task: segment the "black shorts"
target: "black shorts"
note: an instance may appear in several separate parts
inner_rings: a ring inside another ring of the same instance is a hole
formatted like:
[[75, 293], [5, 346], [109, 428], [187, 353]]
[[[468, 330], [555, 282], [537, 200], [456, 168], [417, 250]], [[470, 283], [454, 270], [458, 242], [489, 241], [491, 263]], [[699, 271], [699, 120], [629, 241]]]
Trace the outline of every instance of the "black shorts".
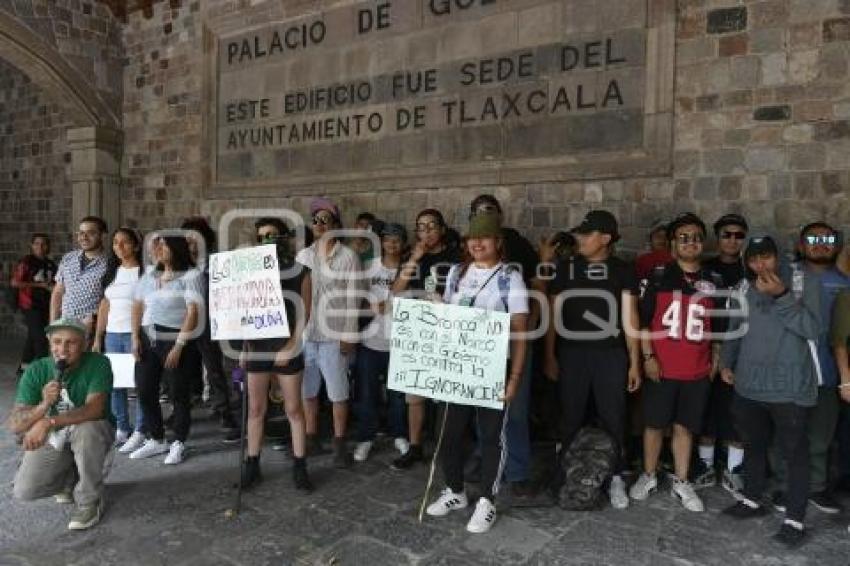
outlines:
[[252, 340], [247, 342], [250, 346], [246, 363], [246, 371], [252, 373], [272, 373], [286, 375], [296, 374], [304, 369], [304, 358], [303, 353], [299, 353], [296, 357], [292, 359], [284, 366], [275, 366], [274, 356], [284, 347], [288, 339], [284, 338], [271, 338], [269, 339]]
[[647, 427], [657, 429], [664, 429], [674, 423], [679, 424], [695, 434], [699, 434], [702, 430], [706, 404], [710, 393], [711, 382], [707, 377], [698, 380], [688, 381], [668, 379], [662, 378], [658, 383], [648, 379], [644, 380], [643, 398], [644, 402], [644, 422]]
[[713, 381], [710, 395], [706, 412], [706, 416], [702, 433], [705, 436], [713, 438], [722, 442], [740, 442], [741, 438], [735, 426], [735, 422], [731, 409], [732, 401], [734, 394], [734, 386], [726, 384], [718, 375]]

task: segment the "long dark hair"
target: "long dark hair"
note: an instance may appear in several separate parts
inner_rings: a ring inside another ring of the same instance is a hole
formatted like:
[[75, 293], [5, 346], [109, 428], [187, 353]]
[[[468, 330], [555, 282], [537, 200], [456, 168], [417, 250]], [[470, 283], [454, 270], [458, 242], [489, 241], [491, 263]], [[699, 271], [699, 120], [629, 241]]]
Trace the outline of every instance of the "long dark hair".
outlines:
[[181, 226], [181, 229], [188, 230], [193, 230], [199, 233], [204, 240], [207, 254], [215, 253], [216, 249], [216, 237], [215, 233], [210, 226], [207, 220], [204, 217], [196, 216], [185, 218]]
[[[184, 273], [194, 267], [188, 243], [184, 237], [173, 235], [161, 236], [162, 244], [167, 246], [171, 254], [171, 270], [177, 273]], [[162, 262], [158, 262], [156, 266], [156, 271], [160, 272], [165, 270]]]
[[136, 248], [134, 255], [138, 268], [138, 276], [141, 276], [143, 267], [142, 250], [142, 236], [135, 230], [131, 228], [122, 227], [115, 230], [112, 234], [110, 240], [109, 251], [107, 255], [107, 265], [106, 270], [101, 280], [101, 288], [105, 290], [116, 278], [118, 269], [121, 264], [121, 260], [114, 252], [112, 248], [112, 242], [117, 234], [122, 233], [130, 239]]

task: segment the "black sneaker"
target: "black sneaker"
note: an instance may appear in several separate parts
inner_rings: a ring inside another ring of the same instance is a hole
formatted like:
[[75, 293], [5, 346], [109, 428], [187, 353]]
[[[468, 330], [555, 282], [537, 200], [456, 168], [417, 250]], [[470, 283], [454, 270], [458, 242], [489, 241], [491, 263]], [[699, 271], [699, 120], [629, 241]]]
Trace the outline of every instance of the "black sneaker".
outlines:
[[242, 436], [241, 431], [237, 428], [226, 430], [224, 430], [222, 439], [224, 443], [235, 443], [240, 441]]
[[787, 508], [786, 506], [784, 493], [780, 491], [773, 492], [772, 501], [772, 505], [777, 511], [781, 513], [785, 513]]
[[282, 452], [288, 453], [290, 449], [290, 439], [275, 439], [272, 444], [272, 450]]
[[822, 491], [815, 493], [811, 493], [809, 497], [809, 502], [819, 510], [824, 513], [831, 514], [838, 514], [843, 510], [843, 506], [827, 491]]
[[767, 510], [761, 505], [754, 506], [746, 503], [742, 500], [731, 506], [723, 510], [723, 514], [736, 519], [749, 519], [763, 516], [767, 514]]
[[713, 487], [717, 484], [717, 474], [714, 468], [707, 466], [705, 462], [701, 459], [697, 459], [697, 462], [692, 473], [693, 480], [692, 481], [694, 488], [698, 490], [706, 488]]
[[773, 539], [791, 549], [799, 547], [805, 540], [806, 534], [804, 529], [799, 529], [786, 522], [785, 522], [777, 533], [773, 535]]
[[417, 445], [411, 445], [405, 454], [393, 460], [391, 467], [393, 470], [400, 471], [404, 471], [409, 469], [418, 462], [423, 462], [424, 460], [421, 446]]

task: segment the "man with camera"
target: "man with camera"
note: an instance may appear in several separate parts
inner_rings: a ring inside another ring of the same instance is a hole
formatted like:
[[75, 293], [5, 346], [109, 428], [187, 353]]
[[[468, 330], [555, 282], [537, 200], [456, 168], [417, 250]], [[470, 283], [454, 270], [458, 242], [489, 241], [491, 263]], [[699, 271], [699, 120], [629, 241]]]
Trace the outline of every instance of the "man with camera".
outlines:
[[9, 429], [20, 437], [25, 452], [14, 481], [14, 497], [20, 500], [31, 500], [52, 496], [60, 503], [77, 503], [67, 528], [74, 530], [84, 530], [99, 522], [103, 504], [103, 483], [115, 433], [110, 407], [112, 373], [109, 360], [101, 354], [86, 351], [86, 325], [77, 319], [59, 318], [46, 328], [51, 354], [30, 364], [19, 382], [14, 409], [7, 422]]

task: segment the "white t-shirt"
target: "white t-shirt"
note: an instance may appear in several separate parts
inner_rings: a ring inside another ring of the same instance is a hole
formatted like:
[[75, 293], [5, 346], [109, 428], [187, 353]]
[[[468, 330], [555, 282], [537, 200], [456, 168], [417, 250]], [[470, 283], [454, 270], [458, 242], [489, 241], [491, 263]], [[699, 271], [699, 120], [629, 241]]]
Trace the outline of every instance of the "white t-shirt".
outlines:
[[[383, 265], [380, 259], [373, 259], [367, 265], [367, 272], [369, 276], [369, 301], [374, 302], [380, 302], [390, 299], [390, 289], [397, 276], [398, 268], [388, 268]], [[389, 351], [390, 347], [391, 323], [392, 319], [391, 312], [391, 301], [387, 304], [386, 311], [383, 315], [376, 315], [368, 326], [364, 328], [362, 336], [362, 344], [370, 349], [380, 351]]]
[[135, 288], [139, 280], [139, 267], [126, 268], [119, 266], [114, 281], [105, 289], [104, 294], [109, 303], [109, 311], [107, 320], [106, 331], [110, 333], [131, 333], [131, 312]]
[[[444, 303], [459, 304], [465, 304], [474, 298], [474, 303], [468, 306], [516, 314], [529, 313], [527, 289], [519, 271], [513, 269], [508, 270], [506, 264], [500, 263], [493, 267], [488, 269], [477, 268], [474, 264], [470, 264], [463, 276], [457, 283], [457, 291], [454, 284], [463, 265], [456, 265], [452, 267], [448, 275], [446, 288], [443, 297]], [[503, 298], [508, 302], [506, 310]]]
[[180, 277], [163, 283], [161, 279], [161, 273], [153, 271], [146, 273], [136, 286], [134, 296], [134, 300], [144, 302], [145, 315], [149, 313], [149, 317], [143, 317], [151, 324], [158, 325], [173, 329], [181, 328], [188, 310], [187, 304], [196, 304], [200, 308], [204, 308], [203, 290], [200, 279], [202, 275], [195, 269], [190, 269]]

